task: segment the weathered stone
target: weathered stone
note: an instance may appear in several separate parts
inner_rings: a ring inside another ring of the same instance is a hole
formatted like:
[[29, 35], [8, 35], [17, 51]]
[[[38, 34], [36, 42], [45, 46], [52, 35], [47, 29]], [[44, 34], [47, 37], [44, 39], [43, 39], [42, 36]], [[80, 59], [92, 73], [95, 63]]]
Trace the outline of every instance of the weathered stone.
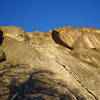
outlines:
[[22, 41], [27, 40], [28, 42], [28, 38], [27, 34], [25, 34], [23, 29], [19, 27], [9, 26], [0, 26], [1, 31], [2, 30], [4, 37], [6, 36], [17, 40], [20, 41]]
[[72, 27], [63, 27], [65, 28], [61, 28], [53, 29], [55, 30], [51, 31], [52, 37], [56, 43], [57, 43], [66, 47], [69, 47], [71, 50], [73, 47], [73, 45], [76, 40], [82, 35], [82, 32], [81, 31], [76, 29]]
[[[99, 68], [100, 64], [99, 65], [100, 59], [100, 52], [99, 45], [100, 45], [99, 41], [96, 36], [92, 33], [83, 31], [83, 29], [76, 29], [72, 27], [66, 27], [54, 29], [53, 31], [49, 31], [49, 33], [40, 32], [38, 31], [30, 33], [25, 33], [23, 34], [27, 34], [29, 40], [29, 44], [26, 44], [23, 40], [21, 41], [15, 36], [9, 36], [5, 34], [15, 35], [11, 34], [14, 30], [15, 34], [21, 34], [25, 31], [21, 32], [22, 31], [15, 31], [16, 27], [13, 31], [11, 26], [6, 29], [5, 27], [5, 29], [1, 27], [1, 29], [3, 33], [4, 38], [0, 47], [6, 54], [6, 61], [0, 63], [0, 100], [100, 100], [100, 66]], [[10, 31], [5, 31], [5, 30], [9, 30]]]
[[76, 48], [83, 48], [88, 49], [86, 48], [96, 49], [100, 48], [100, 43], [93, 33], [86, 32], [82, 32], [82, 35], [74, 42], [73, 47]]
[[38, 45], [48, 45], [52, 44], [53, 46], [54, 42], [51, 37], [51, 35], [44, 32], [36, 31], [34, 32], [28, 32], [27, 35], [29, 36], [30, 40], [30, 42], [33, 43], [31, 44], [35, 46]]
[[6, 56], [3, 50], [0, 49], [0, 62], [2, 62], [6, 60]]
[[84, 32], [89, 32], [90, 34], [93, 33], [100, 42], [100, 29], [88, 27], [82, 27], [78, 29]]

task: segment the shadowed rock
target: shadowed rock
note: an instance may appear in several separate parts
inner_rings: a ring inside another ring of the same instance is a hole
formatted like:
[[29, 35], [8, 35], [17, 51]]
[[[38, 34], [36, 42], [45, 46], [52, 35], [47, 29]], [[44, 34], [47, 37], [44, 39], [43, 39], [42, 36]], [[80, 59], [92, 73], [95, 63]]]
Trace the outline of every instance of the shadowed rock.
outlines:
[[1, 29], [0, 31], [0, 46], [3, 42], [3, 38], [4, 39], [3, 35], [3, 31]]
[[52, 37], [54, 41], [58, 44], [63, 46], [71, 50], [73, 49], [73, 48], [69, 46], [61, 40], [59, 36], [59, 32], [55, 31], [52, 31]]
[[2, 62], [6, 60], [6, 56], [3, 50], [1, 48], [0, 51], [0, 62]]

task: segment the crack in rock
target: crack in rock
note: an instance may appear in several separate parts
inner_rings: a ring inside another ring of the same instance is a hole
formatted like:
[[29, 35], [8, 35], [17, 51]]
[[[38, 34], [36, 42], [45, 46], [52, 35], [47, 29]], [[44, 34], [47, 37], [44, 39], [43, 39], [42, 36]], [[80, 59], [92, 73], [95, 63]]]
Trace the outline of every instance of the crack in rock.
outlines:
[[69, 72], [78, 83], [81, 84], [82, 87], [86, 90], [87, 90], [87, 92], [93, 96], [96, 100], [98, 100], [98, 98], [87, 88], [83, 85], [81, 81], [77, 79], [67, 67], [56, 60], [52, 58], [51, 59], [60, 65], [64, 68], [65, 68], [65, 70]]

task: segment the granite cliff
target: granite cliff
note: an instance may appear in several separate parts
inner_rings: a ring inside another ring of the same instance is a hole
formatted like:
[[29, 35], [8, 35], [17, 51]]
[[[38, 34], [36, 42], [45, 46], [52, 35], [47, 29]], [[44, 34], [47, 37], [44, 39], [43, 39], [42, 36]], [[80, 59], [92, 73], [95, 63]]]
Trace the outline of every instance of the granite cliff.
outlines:
[[0, 100], [100, 100], [100, 29], [92, 28], [87, 27], [75, 28], [71, 26], [66, 27], [62, 27], [51, 30], [47, 33], [42, 32], [38, 31], [32, 32], [24, 32], [24, 30], [19, 27], [9, 26], [1, 26], [0, 29]]

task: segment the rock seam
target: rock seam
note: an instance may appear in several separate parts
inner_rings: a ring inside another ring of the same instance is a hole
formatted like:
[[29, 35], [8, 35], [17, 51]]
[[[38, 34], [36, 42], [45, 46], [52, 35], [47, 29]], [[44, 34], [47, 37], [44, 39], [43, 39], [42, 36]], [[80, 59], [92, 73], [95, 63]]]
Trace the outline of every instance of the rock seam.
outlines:
[[[51, 59], [60, 65], [64, 68], [65, 68], [66, 71], [68, 71], [76, 81], [80, 84], [81, 84], [82, 87], [86, 90], [87, 90], [88, 93], [92, 95], [95, 99], [96, 100], [98, 100], [98, 98], [87, 88], [83, 85], [81, 81], [76, 78], [72, 73], [71, 70], [70, 72], [68, 68], [66, 68], [67, 67], [54, 59], [52, 57]], [[74, 95], [71, 91], [70, 92]]]

